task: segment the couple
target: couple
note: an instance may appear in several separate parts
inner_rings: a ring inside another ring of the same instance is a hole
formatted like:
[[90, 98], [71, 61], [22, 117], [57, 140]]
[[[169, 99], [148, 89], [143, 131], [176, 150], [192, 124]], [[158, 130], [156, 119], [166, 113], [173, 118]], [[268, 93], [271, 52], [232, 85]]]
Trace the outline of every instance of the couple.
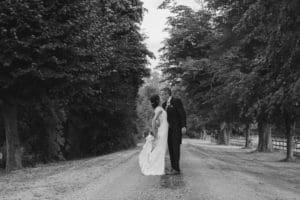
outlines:
[[157, 95], [153, 95], [150, 99], [151, 104], [154, 111], [154, 116], [152, 120], [152, 134], [150, 134], [146, 137], [146, 141], [144, 145], [142, 150], [139, 155], [139, 163], [141, 170], [144, 175], [161, 175], [165, 174], [165, 155], [167, 147], [168, 146], [170, 156], [171, 164], [172, 169], [166, 173], [172, 175], [180, 174], [179, 160], [180, 156], [180, 147], [182, 140], [182, 134], [186, 134], [186, 114], [180, 99], [172, 97], [171, 90], [170, 88], [165, 88], [161, 90], [161, 98], [164, 102], [161, 106], [160, 97]]

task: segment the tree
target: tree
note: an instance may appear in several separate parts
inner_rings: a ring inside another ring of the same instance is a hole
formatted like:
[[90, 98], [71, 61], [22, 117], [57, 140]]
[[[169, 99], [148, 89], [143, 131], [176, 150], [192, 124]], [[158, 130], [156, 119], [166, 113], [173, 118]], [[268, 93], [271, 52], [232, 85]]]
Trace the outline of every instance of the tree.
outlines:
[[[21, 168], [22, 146], [32, 138], [42, 142], [46, 146], [40, 147], [51, 160], [64, 159], [72, 147], [72, 141], [80, 140], [74, 138], [86, 133], [86, 141], [80, 142], [82, 156], [88, 154], [98, 154], [133, 145], [132, 132], [136, 129], [135, 124], [136, 115], [134, 110], [138, 89], [143, 82], [143, 78], [149, 74], [149, 70], [146, 68], [147, 56], [152, 56], [143, 42], [144, 36], [139, 33], [139, 24], [142, 19], [143, 7], [141, 2], [128, 0], [116, 1], [87, 1], [81, 0], [71, 1], [48, 1], [44, 0], [32, 1], [1, 1], [0, 6], [0, 25], [1, 29], [0, 36], [0, 88], [1, 110], [4, 118], [8, 151], [7, 170]], [[32, 114], [32, 121], [26, 120], [26, 112], [33, 107], [37, 114]], [[81, 132], [74, 134], [69, 132], [77, 119], [80, 123], [72, 129]], [[17, 131], [26, 132], [26, 138], [17, 139], [19, 135]], [[24, 126], [16, 127], [19, 122], [23, 122]], [[33, 130], [30, 136], [29, 128]], [[102, 141], [101, 146], [98, 141]]]
[[[85, 76], [88, 69], [86, 69], [82, 64], [85, 59], [85, 55], [80, 44], [82, 40], [80, 33], [81, 24], [79, 22], [81, 17], [85, 12], [84, 1], [79, 0], [71, 3], [57, 1], [53, 2], [43, 1], [2, 1], [0, 7], [1, 18], [0, 25], [2, 27], [0, 44], [1, 48], [1, 58], [0, 62], [1, 78], [0, 94], [2, 101], [2, 110], [6, 129], [7, 149], [7, 171], [21, 167], [20, 143], [18, 142], [17, 113], [20, 100], [29, 102], [36, 101], [41, 98], [49, 96], [54, 91], [66, 86], [75, 80], [79, 80], [74, 72], [81, 70]], [[35, 85], [39, 85], [38, 89]]]
[[[256, 75], [259, 81], [258, 83], [262, 93], [257, 97], [258, 106], [256, 110], [257, 116], [263, 115], [260, 119], [268, 122], [277, 122], [281, 121], [280, 119], [285, 118], [287, 136], [290, 141], [291, 128], [287, 128], [292, 126], [295, 116], [293, 107], [294, 103], [293, 97], [295, 94], [293, 91], [294, 86], [299, 77], [299, 72], [296, 68], [299, 61], [295, 60], [299, 47], [299, 23], [296, 19], [299, 14], [296, 10], [299, 6], [299, 1], [280, 1], [275, 3], [274, 1], [254, 1], [235, 28], [235, 30], [239, 35], [243, 35], [242, 52], [252, 52], [252, 56], [247, 56], [251, 61], [253, 68], [251, 69], [252, 73]], [[293, 160], [288, 154], [286, 160]]]
[[[214, 14], [208, 10], [193, 11], [193, 10], [184, 6], [177, 6], [169, 7], [175, 16], [169, 18], [169, 26], [170, 38], [166, 40], [165, 46], [162, 50], [163, 54], [162, 58], [164, 62], [160, 67], [162, 68], [164, 73], [169, 75], [169, 79], [176, 84], [182, 84], [185, 88], [188, 99], [191, 99], [193, 107], [191, 110], [194, 116], [200, 117], [204, 123], [202, 126], [210, 123], [215, 124], [226, 124], [226, 127], [232, 127], [232, 123], [239, 117], [239, 105], [237, 101], [238, 97], [237, 87], [242, 76], [238, 69], [237, 63], [240, 62], [239, 57], [234, 54], [236, 50], [231, 48], [224, 53], [224, 49], [235, 43], [233, 34], [229, 32], [226, 26], [211, 24]], [[232, 128], [220, 132], [225, 137], [229, 138], [228, 134], [230, 133]], [[225, 141], [219, 143], [228, 143], [228, 140]]]
[[[261, 1], [257, 0], [245, 1], [231, 1], [209, 0], [206, 9], [196, 12], [187, 7], [175, 5], [173, 1], [164, 1], [161, 7], [170, 9], [175, 15], [169, 18], [169, 26], [170, 38], [166, 40], [161, 68], [176, 84], [184, 84], [194, 104], [198, 105], [198, 111], [203, 105], [207, 109], [202, 111], [209, 117], [210, 121], [219, 124], [226, 122], [231, 127], [234, 123], [243, 124], [248, 128], [254, 119], [258, 122], [259, 130], [259, 151], [272, 151], [272, 144], [270, 127], [274, 124], [282, 123], [282, 118], [286, 119], [286, 134], [291, 145], [295, 113], [294, 109], [298, 102], [294, 88], [299, 77], [299, 71], [296, 67], [300, 60], [295, 58], [299, 53], [299, 25], [297, 20], [299, 14], [296, 10], [299, 6], [299, 1]], [[287, 160], [293, 160], [289, 154]], [[205, 13], [206, 19], [200, 13]], [[197, 35], [199, 32], [207, 34]]]
[[[149, 75], [149, 70], [145, 67], [147, 63], [147, 56], [152, 57], [152, 53], [148, 51], [143, 41], [145, 37], [139, 33], [139, 24], [142, 19], [143, 9], [141, 1], [131, 1], [124, 0], [120, 1], [96, 1], [91, 12], [89, 17], [91, 24], [88, 33], [88, 41], [91, 42], [91, 50], [95, 55], [95, 65], [99, 68], [99, 72], [95, 78], [94, 84], [90, 87], [97, 91], [78, 93], [70, 104], [70, 108], [68, 124], [68, 128], [71, 132], [67, 135], [71, 145], [70, 155], [76, 156], [76, 147], [81, 146], [81, 151], [88, 155], [97, 155], [118, 149], [130, 147], [134, 145], [133, 134], [137, 132], [135, 107], [138, 89], [143, 84], [143, 78]], [[76, 130], [76, 137], [72, 137], [72, 130]], [[86, 133], [90, 134], [86, 139], [81, 140]]]

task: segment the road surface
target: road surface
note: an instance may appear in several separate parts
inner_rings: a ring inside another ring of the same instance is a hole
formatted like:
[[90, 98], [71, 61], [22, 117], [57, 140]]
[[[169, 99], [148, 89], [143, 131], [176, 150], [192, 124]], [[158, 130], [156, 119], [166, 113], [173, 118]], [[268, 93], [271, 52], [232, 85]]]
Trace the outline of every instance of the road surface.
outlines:
[[138, 163], [138, 154], [141, 147], [95, 158], [87, 159], [55, 164], [17, 171], [12, 174], [0, 176], [0, 199], [11, 200], [33, 200], [37, 199], [76, 200], [200, 200], [300, 200], [300, 163], [287, 163], [278, 161], [284, 158], [284, 154], [278, 152], [274, 153], [253, 153], [249, 150], [231, 146], [219, 146], [202, 142], [198, 140], [192, 140], [186, 139], [183, 143], [181, 151], [181, 161], [182, 175], [144, 176], [140, 173]]

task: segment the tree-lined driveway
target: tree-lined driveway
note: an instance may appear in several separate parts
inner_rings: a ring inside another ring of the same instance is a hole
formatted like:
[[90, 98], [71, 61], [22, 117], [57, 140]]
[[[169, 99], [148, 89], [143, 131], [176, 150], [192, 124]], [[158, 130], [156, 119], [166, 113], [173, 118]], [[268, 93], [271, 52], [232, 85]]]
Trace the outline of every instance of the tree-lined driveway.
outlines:
[[138, 154], [141, 147], [96, 158], [69, 162], [19, 171], [9, 175], [0, 176], [0, 199], [31, 199], [78, 199], [83, 200], [87, 199], [94, 200], [172, 200], [178, 199], [187, 200], [251, 200], [255, 199], [266, 200], [296, 200], [300, 199], [300, 163], [287, 163], [278, 161], [286, 156], [282, 153], [251, 153], [251, 150], [245, 150], [238, 147], [228, 146], [219, 146], [202, 142], [198, 140], [188, 140], [183, 141], [181, 159], [182, 175], [174, 176], [144, 176], [140, 173], [138, 163]]

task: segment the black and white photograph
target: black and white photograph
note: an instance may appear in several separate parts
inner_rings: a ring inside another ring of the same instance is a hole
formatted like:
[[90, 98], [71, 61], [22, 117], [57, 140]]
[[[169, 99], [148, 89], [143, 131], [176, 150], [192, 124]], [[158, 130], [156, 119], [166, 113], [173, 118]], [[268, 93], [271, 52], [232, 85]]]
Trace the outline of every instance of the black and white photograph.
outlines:
[[87, 0], [0, 0], [0, 200], [300, 200], [300, 0]]

